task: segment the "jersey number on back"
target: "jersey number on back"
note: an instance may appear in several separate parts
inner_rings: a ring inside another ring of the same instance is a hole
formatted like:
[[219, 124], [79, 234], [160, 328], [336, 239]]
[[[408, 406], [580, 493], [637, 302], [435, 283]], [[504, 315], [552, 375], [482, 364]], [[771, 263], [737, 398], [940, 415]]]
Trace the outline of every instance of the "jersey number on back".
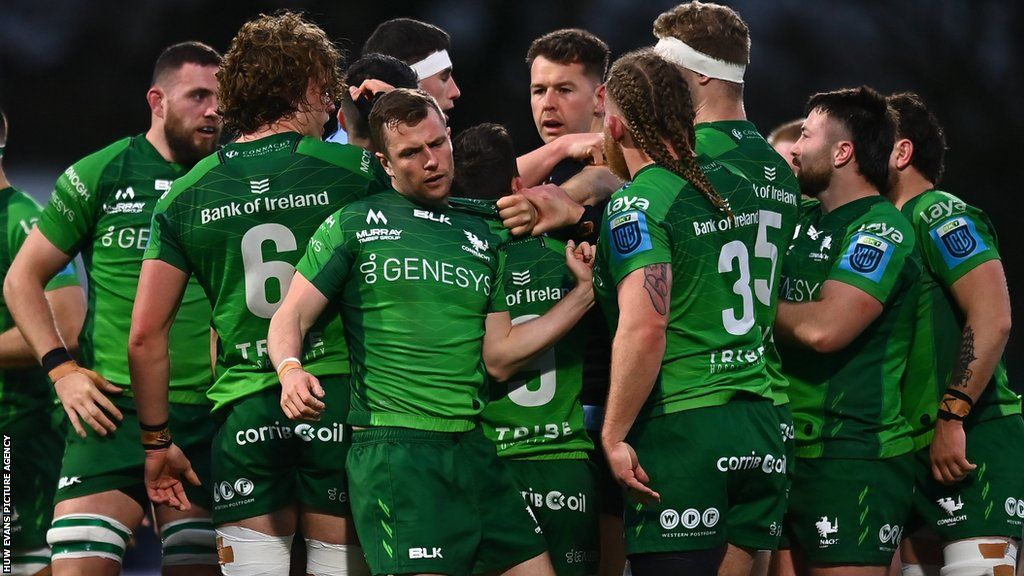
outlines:
[[751, 284], [750, 260], [748, 247], [741, 241], [735, 240], [723, 245], [718, 260], [718, 272], [723, 273], [730, 273], [738, 269], [739, 277], [732, 286], [733, 292], [742, 298], [738, 316], [736, 309], [732, 308], [722, 310], [723, 326], [730, 335], [746, 335], [753, 327], [755, 322], [754, 297], [764, 306], [770, 306], [778, 256], [778, 248], [768, 241], [768, 228], [781, 229], [782, 218], [779, 212], [760, 210], [759, 215], [757, 236], [754, 251], [754, 257], [767, 259], [771, 262], [769, 278], [756, 278]]
[[[296, 239], [290, 230], [284, 225], [275, 223], [266, 223], [255, 226], [245, 233], [241, 241], [241, 249], [245, 280], [246, 305], [255, 316], [269, 320], [279, 307], [289, 287], [295, 271], [295, 267], [287, 262], [271, 260], [265, 261], [263, 255], [263, 246], [265, 242], [273, 242], [275, 249], [278, 253], [295, 251], [297, 247]], [[279, 291], [273, 303], [268, 298], [268, 281], [275, 279]]]
[[[553, 399], [556, 391], [556, 363], [554, 347], [550, 347], [521, 368], [519, 373], [540, 371], [540, 386], [535, 390], [530, 390], [527, 385], [530, 379], [524, 378], [516, 378], [509, 380], [509, 399], [517, 405], [524, 407], [537, 407], [545, 405]], [[535, 314], [528, 314], [512, 319], [512, 325], [517, 325], [539, 317]]]

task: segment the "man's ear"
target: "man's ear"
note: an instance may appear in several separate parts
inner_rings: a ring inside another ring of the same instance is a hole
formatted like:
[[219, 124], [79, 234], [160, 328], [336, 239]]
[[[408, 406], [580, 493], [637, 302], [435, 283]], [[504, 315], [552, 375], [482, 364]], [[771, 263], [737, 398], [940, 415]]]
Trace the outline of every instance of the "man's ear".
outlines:
[[380, 152], [375, 152], [376, 157], [377, 157], [386, 173], [391, 177], [394, 177], [394, 174], [386, 155]]
[[627, 133], [627, 128], [622, 119], [622, 118], [616, 115], [608, 115], [605, 120], [605, 124], [614, 142], [621, 142]]
[[349, 131], [347, 125], [344, 115], [340, 107], [338, 108], [337, 115], [337, 120], [339, 125], [343, 131], [347, 132]]
[[595, 117], [603, 117], [605, 113], [605, 101], [606, 85], [602, 83], [602, 84], [598, 86], [595, 92], [595, 106], [594, 113]]
[[836, 168], [840, 168], [844, 166], [854, 159], [854, 150], [853, 143], [848, 140], [839, 140], [833, 147], [833, 166]]
[[895, 145], [896, 149], [896, 153], [895, 164], [897, 169], [902, 171], [912, 164], [914, 148], [913, 142], [906, 138], [897, 140]]
[[156, 86], [152, 86], [146, 94], [147, 103], [149, 104], [152, 114], [162, 119], [165, 117], [163, 106], [165, 98], [166, 97], [162, 89]]

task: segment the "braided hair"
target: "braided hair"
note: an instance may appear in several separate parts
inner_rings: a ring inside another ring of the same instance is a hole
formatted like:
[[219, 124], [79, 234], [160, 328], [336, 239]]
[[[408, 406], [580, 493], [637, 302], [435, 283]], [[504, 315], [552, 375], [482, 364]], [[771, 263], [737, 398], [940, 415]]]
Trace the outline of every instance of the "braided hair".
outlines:
[[[732, 217], [728, 202], [715, 190], [693, 155], [694, 129], [694, 109], [689, 90], [682, 73], [676, 65], [666, 61], [649, 49], [632, 52], [618, 59], [612, 67], [606, 86], [607, 92], [621, 111], [638, 146], [654, 161], [691, 183], [714, 207]], [[670, 144], [679, 159], [673, 157], [665, 142]]]

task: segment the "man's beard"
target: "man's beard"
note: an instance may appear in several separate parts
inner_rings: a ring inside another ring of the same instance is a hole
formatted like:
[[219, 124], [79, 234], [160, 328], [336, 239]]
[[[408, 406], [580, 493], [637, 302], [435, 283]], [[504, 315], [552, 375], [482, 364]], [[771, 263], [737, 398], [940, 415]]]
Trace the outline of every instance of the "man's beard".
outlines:
[[797, 178], [802, 193], [807, 196], [813, 198], [817, 198], [821, 192], [827, 189], [831, 181], [832, 171], [828, 168], [821, 170], [814, 170], [811, 166], [801, 165], [797, 173]]
[[195, 142], [195, 129], [188, 129], [180, 119], [168, 112], [164, 125], [165, 138], [174, 161], [185, 166], [191, 166], [215, 151], [217, 143], [217, 138]]
[[603, 142], [603, 150], [608, 169], [615, 175], [624, 181], [629, 181], [631, 178], [621, 145], [616, 142], [606, 133]]

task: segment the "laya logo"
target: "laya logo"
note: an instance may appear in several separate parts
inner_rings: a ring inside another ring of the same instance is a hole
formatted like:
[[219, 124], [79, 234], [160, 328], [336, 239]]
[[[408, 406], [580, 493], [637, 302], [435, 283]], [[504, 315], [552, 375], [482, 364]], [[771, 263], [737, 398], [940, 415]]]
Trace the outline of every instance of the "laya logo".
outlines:
[[62, 477], [59, 479], [58, 488], [60, 490], [65, 489], [77, 484], [81, 484], [80, 477], [76, 476], [71, 477]]
[[646, 211], [651, 207], [648, 199], [629, 196], [623, 196], [614, 199], [609, 203], [607, 213], [610, 215], [622, 211], [629, 210], [634, 208]]
[[365, 222], [368, 224], [388, 225], [388, 220], [381, 211], [377, 211], [370, 209], [367, 214]]
[[773, 166], [764, 166], [764, 177], [769, 181], [774, 181], [777, 176], [777, 168]]
[[444, 224], [451, 225], [451, 220], [447, 215], [441, 214], [437, 214], [431, 211], [418, 209], [414, 209], [413, 212], [414, 217], [428, 220]]
[[706, 529], [714, 528], [717, 524], [720, 518], [720, 511], [716, 508], [712, 507], [707, 509], [702, 512], [694, 508], [685, 509], [682, 513], [672, 509], [667, 509], [662, 512], [659, 518], [660, 526], [667, 531], [671, 531], [681, 526], [686, 530], [691, 530], [695, 529], [702, 524]]
[[529, 270], [526, 270], [518, 272], [513, 271], [511, 274], [511, 279], [513, 284], [517, 286], [524, 286], [531, 282], [531, 275]]
[[410, 559], [443, 559], [442, 548], [438, 547], [432, 547], [428, 552], [428, 549], [424, 547], [419, 547], [417, 548], [410, 548], [408, 551]]
[[269, 178], [267, 178], [260, 180], [252, 180], [249, 182], [250, 188], [251, 193], [256, 194], [263, 194], [269, 191], [270, 187]]

